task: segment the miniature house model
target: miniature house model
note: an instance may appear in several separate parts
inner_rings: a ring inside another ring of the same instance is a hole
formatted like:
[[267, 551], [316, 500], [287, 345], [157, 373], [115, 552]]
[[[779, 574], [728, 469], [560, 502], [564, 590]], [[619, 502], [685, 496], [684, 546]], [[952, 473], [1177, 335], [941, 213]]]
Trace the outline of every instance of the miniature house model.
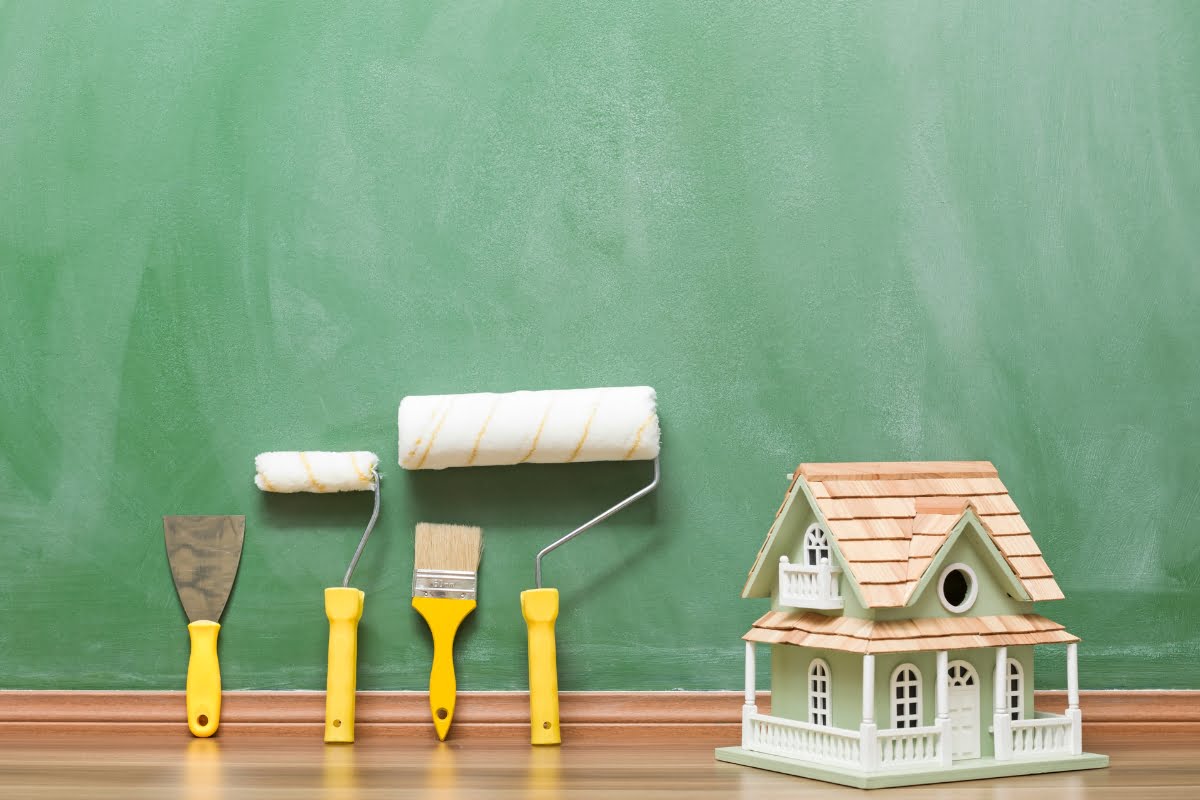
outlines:
[[[752, 568], [742, 597], [771, 597], [771, 609], [745, 634], [745, 692], [741, 746], [717, 750], [719, 760], [867, 788], [1103, 767], [1106, 756], [1083, 753], [1078, 698], [1077, 637], [1033, 611], [1033, 603], [1064, 598], [1024, 519], [989, 462], [801, 464]], [[1063, 716], [1033, 710], [1034, 646], [1051, 645], [1066, 655], [1069, 706]], [[771, 715], [759, 713], [755, 697], [755, 645], [770, 647]]]

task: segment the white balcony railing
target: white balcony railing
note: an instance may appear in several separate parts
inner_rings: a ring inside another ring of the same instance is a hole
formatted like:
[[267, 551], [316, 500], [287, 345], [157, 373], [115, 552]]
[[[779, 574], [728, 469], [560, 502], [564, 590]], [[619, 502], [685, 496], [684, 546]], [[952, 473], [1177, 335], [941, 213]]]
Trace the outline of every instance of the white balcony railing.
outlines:
[[860, 735], [858, 731], [816, 725], [804, 722], [754, 713], [744, 714], [743, 747], [748, 750], [795, 759], [825, 763], [833, 763], [856, 767], [861, 767]]
[[890, 769], [941, 763], [941, 729], [936, 726], [882, 730], [877, 735], [879, 757], [878, 764], [880, 769]]
[[823, 609], [843, 609], [843, 600], [840, 593], [839, 581], [842, 571], [839, 567], [832, 566], [827, 558], [821, 559], [821, 564], [814, 566], [790, 563], [787, 556], [781, 556], [779, 568], [779, 600], [781, 605], [798, 608]]
[[1011, 721], [1011, 758], [1018, 759], [1054, 755], [1071, 754], [1073, 750], [1073, 730], [1074, 720], [1067, 716], [1048, 715], [1030, 719]]

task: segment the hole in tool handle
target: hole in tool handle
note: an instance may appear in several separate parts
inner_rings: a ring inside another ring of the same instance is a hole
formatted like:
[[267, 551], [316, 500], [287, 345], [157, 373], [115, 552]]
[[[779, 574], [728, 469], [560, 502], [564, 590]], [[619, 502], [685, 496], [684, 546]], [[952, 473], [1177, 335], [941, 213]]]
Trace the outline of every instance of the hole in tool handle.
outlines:
[[207, 726], [209, 719], [206, 714], [202, 714], [197, 717], [197, 722], [199, 726]]

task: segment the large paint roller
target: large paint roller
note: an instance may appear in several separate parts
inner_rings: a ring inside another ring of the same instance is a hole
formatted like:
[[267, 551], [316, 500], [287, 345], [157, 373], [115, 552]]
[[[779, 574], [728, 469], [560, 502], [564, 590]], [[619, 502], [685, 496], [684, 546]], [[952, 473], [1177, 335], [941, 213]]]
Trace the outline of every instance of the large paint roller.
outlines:
[[398, 413], [400, 466], [410, 470], [543, 463], [654, 460], [651, 483], [539, 551], [535, 558], [535, 589], [521, 592], [521, 609], [527, 625], [532, 744], [556, 744], [561, 743], [554, 626], [559, 607], [558, 590], [542, 587], [542, 560], [545, 555], [653, 491], [659, 483], [660, 432], [654, 390], [648, 386], [592, 389], [404, 397]]
[[370, 519], [345, 573], [341, 587], [326, 588], [324, 593], [326, 614], [330, 625], [328, 653], [325, 742], [354, 742], [357, 641], [357, 627], [363, 612], [365, 592], [350, 586], [352, 575], [380, 513], [380, 479], [377, 469], [379, 458], [374, 453], [362, 451], [346, 452], [287, 451], [262, 453], [255, 458], [255, 484], [263, 491], [285, 493], [305, 492], [322, 493], [353, 491], [374, 491], [374, 507]]

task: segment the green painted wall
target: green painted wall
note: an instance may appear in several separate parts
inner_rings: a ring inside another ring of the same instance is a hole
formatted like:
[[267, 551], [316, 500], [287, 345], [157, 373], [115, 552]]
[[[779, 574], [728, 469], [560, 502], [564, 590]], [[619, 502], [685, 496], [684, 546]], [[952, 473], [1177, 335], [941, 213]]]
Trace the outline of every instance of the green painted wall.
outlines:
[[[320, 591], [339, 579], [369, 510], [369, 497], [262, 497], [251, 484], [253, 454], [269, 448], [373, 448], [385, 458], [384, 515], [356, 579], [367, 592], [358, 683], [364, 689], [420, 689], [428, 678], [429, 636], [409, 606], [414, 522], [476, 522], [486, 527], [479, 607], [460, 635], [457, 651], [461, 689], [518, 689], [525, 684], [524, 628], [516, 597], [530, 585], [535, 550], [645, 480], [645, 465], [534, 466], [406, 476], [394, 464], [396, 403], [406, 393], [653, 383], [661, 393], [664, 451], [662, 491], [547, 560], [546, 579], [562, 591], [558, 654], [563, 689], [716, 689], [741, 687], [741, 634], [769, 604], [737, 597], [794, 466], [802, 460], [992, 458], [1069, 596], [1046, 611], [1080, 635], [1084, 687], [1200, 687], [1198, 488], [1200, 236], [1200, 4], [1179, 0], [1098, 9], [1077, 2], [611, 2], [550, 7], [498, 2], [41, 1], [0, 4], [0, 648], [0, 688], [181, 688], [188, 643], [160, 539], [162, 513], [246, 513], [246, 550], [222, 631], [222, 673], [228, 689], [323, 687], [326, 627]], [[1040, 685], [1064, 686], [1061, 656], [1038, 656]]]

